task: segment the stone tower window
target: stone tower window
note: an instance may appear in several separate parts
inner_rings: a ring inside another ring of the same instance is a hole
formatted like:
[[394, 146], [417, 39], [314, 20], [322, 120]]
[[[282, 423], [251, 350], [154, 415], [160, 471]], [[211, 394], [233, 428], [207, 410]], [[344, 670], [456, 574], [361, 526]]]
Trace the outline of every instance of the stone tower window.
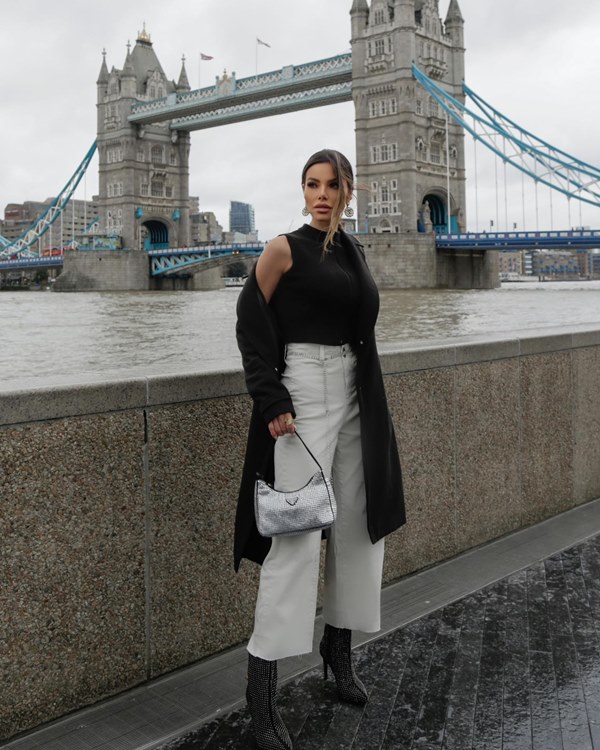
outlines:
[[159, 145], [154, 145], [151, 149], [151, 158], [152, 162], [157, 163], [163, 163], [164, 159], [163, 152], [163, 147]]

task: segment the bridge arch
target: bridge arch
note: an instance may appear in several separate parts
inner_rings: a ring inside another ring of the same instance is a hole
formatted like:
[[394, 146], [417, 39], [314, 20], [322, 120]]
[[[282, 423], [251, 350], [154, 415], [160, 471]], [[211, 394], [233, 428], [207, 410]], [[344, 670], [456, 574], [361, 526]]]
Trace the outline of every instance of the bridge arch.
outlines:
[[[418, 224], [417, 228], [419, 232], [425, 232], [433, 230], [436, 234], [445, 234], [448, 230], [448, 203], [446, 191], [439, 189], [429, 190], [423, 197], [418, 215]], [[456, 209], [452, 196], [450, 196], [450, 228], [451, 232], [459, 232], [456, 213]]]
[[148, 250], [169, 248], [170, 227], [167, 222], [161, 219], [152, 218], [142, 222], [142, 241], [143, 249]]

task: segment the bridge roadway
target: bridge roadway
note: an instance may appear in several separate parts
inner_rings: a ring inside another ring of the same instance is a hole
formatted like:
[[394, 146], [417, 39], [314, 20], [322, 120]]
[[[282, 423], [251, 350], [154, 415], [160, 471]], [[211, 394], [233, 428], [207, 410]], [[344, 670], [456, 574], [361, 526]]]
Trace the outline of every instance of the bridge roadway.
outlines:
[[[443, 251], [466, 250], [476, 251], [490, 249], [505, 250], [548, 249], [561, 249], [586, 250], [600, 248], [600, 230], [585, 230], [532, 231], [528, 232], [494, 232], [443, 234], [436, 235], [436, 248]], [[178, 274], [183, 270], [190, 272], [193, 266], [210, 264], [211, 266], [223, 264], [232, 256], [238, 255], [248, 257], [259, 255], [265, 243], [257, 242], [206, 245], [190, 248], [157, 248], [147, 251], [150, 261], [150, 276], [170, 276]], [[59, 267], [63, 265], [63, 256], [41, 257], [28, 256], [24, 257], [17, 256], [6, 260], [0, 260], [0, 271], [26, 270], [34, 268]]]
[[491, 249], [512, 250], [525, 249], [589, 249], [600, 248], [600, 230], [559, 230], [553, 231], [495, 232], [451, 234], [436, 234], [436, 246], [437, 250]]
[[[187, 248], [163, 248], [147, 251], [150, 262], [150, 276], [168, 275], [175, 275], [183, 269], [190, 273], [192, 266], [201, 264], [210, 267], [223, 264], [238, 256], [252, 257], [260, 254], [264, 246], [262, 242], [251, 242], [247, 243], [218, 244]], [[24, 271], [36, 268], [62, 267], [64, 263], [64, 254], [53, 256], [31, 257], [31, 255], [23, 256], [16, 256], [6, 260], [0, 260], [0, 272], [17, 270]], [[108, 252], [112, 250], [98, 248], [94, 249]], [[87, 250], [80, 249], [75, 252], [87, 252]]]
[[157, 122], [168, 121], [171, 130], [193, 131], [230, 123], [342, 102], [351, 101], [352, 59], [350, 52], [341, 55], [295, 66], [290, 65], [278, 70], [236, 80], [234, 74], [219, 79], [216, 85], [192, 91], [173, 93], [164, 98], [134, 104], [128, 120], [141, 126]]

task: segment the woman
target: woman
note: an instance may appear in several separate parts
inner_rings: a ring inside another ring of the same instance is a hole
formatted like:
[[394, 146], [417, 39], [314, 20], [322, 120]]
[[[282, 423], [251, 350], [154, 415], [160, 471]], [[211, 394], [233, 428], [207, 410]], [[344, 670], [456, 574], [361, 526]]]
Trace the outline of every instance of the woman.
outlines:
[[400, 468], [393, 428], [388, 410], [374, 334], [380, 299], [359, 243], [340, 228], [342, 212], [348, 209], [355, 183], [349, 161], [338, 151], [324, 150], [312, 155], [302, 171], [303, 213], [311, 216], [311, 223], [269, 242], [246, 282], [238, 302], [237, 334], [248, 390], [254, 401], [236, 519], [234, 554], [236, 571], [243, 556], [262, 565], [253, 633], [248, 645], [249, 657], [247, 699], [259, 748], [292, 748], [291, 738], [275, 706], [278, 659], [311, 651], [318, 582], [321, 532], [267, 539], [259, 536], [254, 518], [253, 489], [257, 471], [281, 490], [294, 490], [304, 485], [315, 471], [315, 464], [294, 434], [296, 427], [333, 482], [338, 509], [336, 523], [328, 530], [323, 607], [325, 631], [320, 647], [325, 673], [331, 667], [341, 700], [364, 705], [368, 693], [354, 674], [351, 661], [351, 631], [377, 632], [380, 628], [380, 597], [384, 537], [405, 522]]

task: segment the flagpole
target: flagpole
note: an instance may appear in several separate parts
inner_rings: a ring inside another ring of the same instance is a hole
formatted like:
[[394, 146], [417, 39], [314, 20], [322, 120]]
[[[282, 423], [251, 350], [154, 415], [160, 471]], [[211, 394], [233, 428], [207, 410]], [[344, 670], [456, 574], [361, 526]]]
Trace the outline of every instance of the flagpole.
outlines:
[[255, 44], [255, 78], [257, 81], [258, 73], [258, 50], [259, 46], [258, 39], [257, 37]]
[[201, 75], [202, 61], [201, 52], [199, 52], [198, 63], [198, 89], [202, 88], [201, 87]]

